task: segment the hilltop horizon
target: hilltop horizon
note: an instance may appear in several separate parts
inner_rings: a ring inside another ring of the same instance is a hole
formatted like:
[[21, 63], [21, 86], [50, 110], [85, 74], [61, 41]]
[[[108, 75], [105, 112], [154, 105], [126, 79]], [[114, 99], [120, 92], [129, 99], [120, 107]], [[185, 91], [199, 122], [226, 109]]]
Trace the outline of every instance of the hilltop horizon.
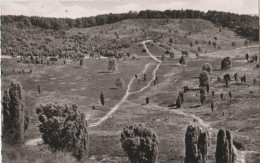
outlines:
[[146, 1], [148, 0], [136, 1], [137, 0], [129, 1], [122, 1], [117, 0], [113, 1], [102, 1], [68, 2], [6, 2], [2, 1], [1, 6], [1, 15], [13, 15], [36, 16], [44, 17], [67, 18], [77, 18], [94, 16], [112, 13], [114, 14], [125, 13], [132, 11], [141, 12], [139, 11], [152, 10], [162, 11], [169, 10], [188, 10], [186, 9], [197, 10], [205, 12], [209, 10], [214, 11], [218, 11], [234, 13], [242, 15], [258, 15], [259, 11], [257, 1], [253, 0], [235, 0], [225, 1], [221, 0], [214, 2], [207, 0], [188, 0], [184, 1], [174, 0], [161, 0], [163, 1], [154, 0]]
[[[204, 11], [200, 10], [186, 9], [174, 9], [158, 10], [153, 10], [148, 9], [144, 10], [136, 11], [129, 10], [128, 12], [114, 13], [113, 12], [101, 14], [88, 16], [83, 16], [74, 18], [66, 17], [59, 17], [43, 16], [34, 15], [28, 16], [30, 15], [16, 14], [9, 14], [3, 15], [3, 13], [0, 17], [3, 16], [17, 16], [34, 17], [50, 18], [63, 19], [74, 19], [72, 20], [83, 18], [95, 17], [104, 15], [108, 15], [113, 14], [113, 15], [122, 14], [126, 14], [132, 12], [132, 13], [136, 13], [138, 14], [139, 12], [146, 11], [154, 11], [158, 12], [173, 11], [179, 11], [183, 10], [184, 11], [189, 10], [198, 11], [206, 13], [210, 11], [222, 12], [234, 14], [239, 15], [243, 15], [255, 17], [259, 17], [259, 14], [243, 14], [231, 12], [228, 12], [220, 10], [210, 10]], [[176, 19], [178, 19], [177, 17]]]

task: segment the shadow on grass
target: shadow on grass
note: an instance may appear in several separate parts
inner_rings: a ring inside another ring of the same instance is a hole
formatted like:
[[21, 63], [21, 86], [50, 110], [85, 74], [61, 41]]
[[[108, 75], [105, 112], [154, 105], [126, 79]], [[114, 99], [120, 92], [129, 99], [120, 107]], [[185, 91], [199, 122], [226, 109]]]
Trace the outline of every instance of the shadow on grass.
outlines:
[[201, 106], [202, 106], [202, 104], [198, 104], [190, 107], [191, 108], [197, 108]]
[[112, 88], [108, 88], [111, 90], [121, 90], [118, 88], [114, 87]]
[[72, 68], [83, 68], [80, 66], [75, 66]]
[[97, 72], [101, 74], [106, 73], [112, 73], [108, 71], [99, 71], [101, 72]]

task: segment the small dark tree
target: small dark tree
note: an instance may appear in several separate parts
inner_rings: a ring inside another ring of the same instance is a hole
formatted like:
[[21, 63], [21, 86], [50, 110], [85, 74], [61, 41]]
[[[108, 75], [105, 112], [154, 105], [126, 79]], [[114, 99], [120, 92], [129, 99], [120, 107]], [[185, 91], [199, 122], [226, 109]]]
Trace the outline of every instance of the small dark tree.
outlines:
[[199, 78], [200, 86], [201, 87], [206, 87], [207, 84], [209, 84], [210, 77], [208, 72], [203, 70], [200, 74]]
[[252, 59], [257, 62], [258, 57], [259, 56], [256, 55], [252, 56]]
[[182, 55], [179, 61], [179, 62], [183, 67], [186, 63], [184, 56]]
[[83, 66], [83, 59], [81, 57], [80, 62], [80, 66]]
[[176, 100], [176, 107], [179, 108], [181, 107], [181, 99], [178, 95], [178, 98]]
[[225, 74], [223, 78], [226, 84], [226, 86], [228, 86], [230, 81], [231, 81], [231, 78], [229, 73]]
[[206, 89], [207, 93], [209, 93], [210, 87], [208, 83], [206, 85]]
[[173, 43], [173, 39], [171, 37], [169, 40], [169, 43]]
[[232, 42], [231, 45], [233, 48], [236, 48], [236, 43], [234, 42]]
[[181, 99], [181, 103], [185, 102], [184, 101], [184, 93], [183, 92], [179, 92], [179, 98]]
[[144, 73], [143, 80], [146, 81], [147, 75], [145, 74]]
[[105, 97], [103, 93], [104, 92], [101, 92], [100, 96], [100, 100], [103, 107], [105, 103]]
[[248, 63], [249, 61], [249, 56], [247, 52], [245, 55], [245, 57], [247, 61]]
[[38, 93], [41, 94], [41, 89], [39, 84], [38, 87]]
[[39, 126], [39, 130], [42, 135], [42, 140], [43, 138], [44, 143], [48, 144], [50, 148], [54, 151], [59, 151], [70, 152], [75, 157], [80, 160], [86, 158], [88, 154], [88, 137], [87, 124], [84, 114], [80, 113], [76, 105], [66, 105], [50, 104], [46, 104], [48, 105], [41, 106], [36, 109], [36, 113], [38, 114], [39, 121], [41, 122]]
[[237, 83], [238, 78], [237, 80], [238, 74], [236, 73], [235, 72], [234, 77], [234, 78]]
[[201, 128], [193, 126], [194, 125], [189, 125], [186, 132], [185, 137], [185, 161], [183, 162], [188, 163], [204, 163], [208, 162], [208, 152], [210, 144], [209, 134], [207, 130], [203, 131]]
[[229, 93], [228, 92], [230, 99], [232, 98], [232, 94], [230, 90]]
[[170, 58], [173, 59], [175, 58], [173, 57], [175, 57], [173, 52], [170, 52]]
[[221, 93], [220, 96], [221, 100], [223, 100], [223, 93]]
[[231, 134], [231, 132], [229, 130], [225, 131], [221, 129], [220, 129], [217, 136], [217, 143], [215, 156], [216, 160], [216, 163], [235, 163], [236, 161], [236, 155], [233, 148], [233, 140]]
[[224, 70], [231, 69], [232, 65], [231, 58], [229, 57], [227, 57], [223, 59], [221, 63], [221, 69]]
[[131, 163], [155, 163], [157, 160], [159, 151], [158, 150], [158, 138], [156, 134], [150, 129], [149, 129], [142, 125], [132, 125], [124, 128], [121, 134], [121, 138], [120, 140], [122, 144], [122, 147], [127, 155]]
[[146, 104], [149, 104], [150, 99], [151, 98], [147, 97], [144, 99], [146, 100]]
[[206, 99], [206, 98], [205, 94], [200, 94], [200, 100], [202, 105], [203, 105]]
[[213, 45], [215, 49], [217, 45], [216, 42], [211, 43], [213, 44]]
[[243, 77], [244, 79], [244, 83], [246, 83], [246, 77], [245, 73]]
[[211, 102], [211, 109], [213, 113], [214, 110], [214, 102]]

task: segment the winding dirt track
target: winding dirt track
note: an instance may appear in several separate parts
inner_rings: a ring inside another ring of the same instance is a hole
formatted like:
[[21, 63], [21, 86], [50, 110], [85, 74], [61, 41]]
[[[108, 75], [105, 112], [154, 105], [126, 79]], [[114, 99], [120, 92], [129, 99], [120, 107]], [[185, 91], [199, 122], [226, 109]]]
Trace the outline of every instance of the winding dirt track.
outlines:
[[[139, 90], [134, 92], [130, 92], [131, 87], [133, 82], [135, 78], [135, 77], [132, 78], [129, 83], [127, 87], [126, 93], [123, 98], [122, 98], [120, 102], [119, 102], [103, 117], [96, 122], [89, 125], [89, 128], [94, 127], [99, 125], [106, 120], [117, 110], [118, 110], [119, 106], [126, 101], [129, 95], [142, 92], [143, 91], [148, 88], [155, 79], [156, 77], [156, 73], [159, 68], [161, 61], [157, 59], [154, 55], [151, 54], [145, 44], [146, 42], [150, 42], [148, 41], [142, 41], [143, 45], [146, 50], [146, 51], [154, 60], [158, 62], [157, 66], [156, 67], [153, 71], [152, 76], [153, 76], [151, 80], [150, 80], [146, 86]], [[148, 66], [146, 65], [142, 73], [138, 74], [139, 75], [144, 73], [148, 68]], [[152, 63], [148, 63], [149, 65]]]

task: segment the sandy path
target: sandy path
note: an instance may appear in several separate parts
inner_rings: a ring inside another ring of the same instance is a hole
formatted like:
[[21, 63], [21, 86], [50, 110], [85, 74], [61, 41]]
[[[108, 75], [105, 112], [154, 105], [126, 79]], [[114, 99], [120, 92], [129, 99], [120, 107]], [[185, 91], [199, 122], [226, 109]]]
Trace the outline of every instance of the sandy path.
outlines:
[[[135, 77], [132, 78], [127, 87], [127, 89], [126, 93], [123, 98], [122, 98], [120, 102], [119, 102], [103, 117], [96, 122], [89, 125], [89, 128], [94, 127], [99, 125], [106, 120], [117, 110], [118, 110], [119, 106], [126, 101], [129, 95], [142, 92], [143, 91], [148, 88], [155, 79], [156, 77], [156, 73], [159, 68], [161, 61], [156, 58], [155, 56], [150, 53], [145, 43], [150, 41], [149, 39], [148, 41], [144, 41], [142, 42], [144, 47], [145, 48], [147, 53], [156, 61], [159, 62], [156, 67], [153, 71], [152, 76], [153, 76], [152, 78], [146, 86], [139, 90], [134, 92], [130, 92], [131, 87], [133, 82], [135, 78]], [[148, 68], [148, 66], [146, 65], [142, 73], [138, 74], [139, 75], [144, 73]], [[148, 63], [149, 65], [152, 63]]]

